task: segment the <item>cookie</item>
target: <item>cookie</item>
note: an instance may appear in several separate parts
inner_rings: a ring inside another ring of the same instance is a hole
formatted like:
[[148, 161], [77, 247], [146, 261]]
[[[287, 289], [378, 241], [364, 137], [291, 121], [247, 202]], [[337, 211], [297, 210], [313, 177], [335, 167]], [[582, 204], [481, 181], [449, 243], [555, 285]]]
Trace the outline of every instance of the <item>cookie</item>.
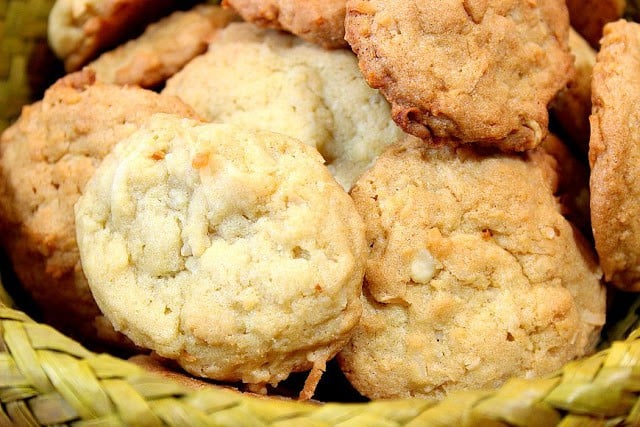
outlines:
[[369, 250], [363, 293], [363, 316], [350, 342], [339, 354], [340, 365], [355, 388], [370, 399], [419, 397], [439, 399], [457, 390], [497, 387], [511, 377], [534, 377], [552, 372], [570, 360], [587, 354], [593, 349], [605, 320], [605, 291], [600, 282], [601, 273], [591, 249], [562, 215], [554, 194], [557, 179], [549, 156], [541, 148], [519, 155], [475, 151], [468, 147], [429, 147], [419, 140], [413, 139], [389, 148], [358, 181], [351, 193], [357, 208], [365, 220]]
[[601, 47], [593, 70], [592, 93], [591, 137], [589, 147], [591, 206], [591, 218], [596, 248], [606, 280], [625, 290], [640, 291], [640, 204], [640, 192], [637, 185], [640, 179], [640, 131], [637, 125], [639, 119], [637, 106], [640, 101], [640, 86], [637, 69], [640, 65], [640, 24], [620, 20], [605, 26]]
[[348, 0], [345, 23], [347, 40], [358, 57], [360, 67], [368, 83], [381, 91], [391, 103], [393, 118], [405, 131], [421, 138], [433, 138], [456, 144], [468, 143], [498, 147], [506, 151], [520, 151], [536, 147], [547, 133], [548, 121], [547, 105], [559, 90], [567, 84], [573, 72], [573, 60], [568, 47], [569, 20], [564, 0], [494, 0], [478, 2], [459, 0], [450, 1]]
[[595, 48], [598, 48], [603, 32], [603, 28], [606, 23], [615, 21], [621, 18], [625, 11], [627, 0], [566, 0], [567, 7], [569, 12], [571, 25]]
[[293, 36], [266, 29], [261, 29], [249, 23], [233, 23], [217, 33], [207, 53], [195, 59], [168, 81], [163, 93], [178, 96], [208, 120], [239, 124], [245, 127], [256, 127], [285, 134], [316, 148], [323, 156], [334, 177], [347, 189], [383, 150], [388, 145], [398, 140], [404, 133], [391, 119], [390, 106], [383, 96], [368, 86], [358, 68], [356, 56], [348, 50], [326, 50]]
[[256, 0], [222, 0], [223, 5], [234, 9], [247, 21], [263, 27], [287, 31], [308, 41], [319, 45], [325, 48], [345, 48], [349, 46], [344, 38], [345, 0], [270, 0], [266, 1]]
[[137, 344], [175, 361], [191, 374], [223, 381], [241, 381], [252, 385], [276, 384], [294, 371], [322, 371], [325, 363], [344, 345], [358, 321], [365, 254], [364, 225], [349, 195], [334, 181], [316, 150], [282, 134], [246, 129], [232, 124], [202, 123], [160, 113], [119, 144], [97, 169], [75, 207], [77, 237], [83, 267], [96, 301], [112, 324]]
[[205, 52], [210, 38], [218, 29], [222, 28], [232, 21], [240, 19], [233, 11], [214, 5], [201, 5], [187, 11], [177, 11], [155, 23], [149, 25], [141, 36], [103, 54], [87, 66], [96, 72], [97, 80], [107, 83], [137, 85], [148, 88], [156, 87], [178, 71], [193, 58]]
[[92, 297], [81, 267], [76, 243], [73, 207], [95, 168], [118, 140], [134, 132], [145, 118], [158, 111], [195, 117], [195, 113], [178, 99], [133, 87], [122, 87], [94, 83], [91, 72], [79, 72], [64, 77], [47, 90], [42, 101], [26, 107], [18, 121], [4, 132], [0, 139], [0, 242], [10, 258], [20, 282], [35, 302], [45, 321], [66, 332], [89, 342], [94, 342], [96, 338], [118, 342], [123, 338], [115, 335], [109, 323], [104, 321]]
[[77, 70], [94, 58], [103, 50], [113, 47], [141, 28], [167, 13], [180, 2], [175, 0], [56, 0], [49, 15], [48, 24], [48, 38], [50, 46], [57, 56], [62, 59], [67, 71], [73, 71]]

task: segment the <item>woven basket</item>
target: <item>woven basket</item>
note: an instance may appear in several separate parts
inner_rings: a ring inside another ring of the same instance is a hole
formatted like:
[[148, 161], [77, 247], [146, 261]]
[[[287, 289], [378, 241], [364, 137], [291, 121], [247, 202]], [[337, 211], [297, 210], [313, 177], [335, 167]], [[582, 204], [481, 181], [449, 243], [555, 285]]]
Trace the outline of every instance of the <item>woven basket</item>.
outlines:
[[47, 17], [54, 0], [0, 0], [0, 131], [4, 128], [20, 114], [21, 107], [32, 100], [37, 99], [51, 82], [62, 73], [62, 65], [58, 63], [47, 44], [46, 33]]
[[[602, 350], [590, 357], [570, 363], [553, 375], [537, 379], [513, 379], [497, 390], [456, 392], [440, 402], [416, 399], [375, 401], [362, 403], [315, 403], [276, 398], [262, 398], [215, 386], [194, 390], [174, 381], [147, 371], [132, 363], [108, 354], [96, 354], [47, 325], [33, 321], [26, 313], [13, 308], [11, 299], [0, 281], [0, 426], [72, 425], [76, 426], [153, 425], [292, 426], [392, 426], [405, 425], [464, 426], [471, 425], [494, 426], [541, 426], [554, 425], [571, 426], [640, 425], [640, 342], [639, 297], [617, 294], [612, 310], [623, 314], [611, 318], [603, 336]], [[62, 70], [46, 47], [46, 17], [54, 0], [0, 0], [0, 130], [18, 116], [21, 106], [38, 98], [43, 90]], [[19, 289], [13, 280], [6, 289]]]

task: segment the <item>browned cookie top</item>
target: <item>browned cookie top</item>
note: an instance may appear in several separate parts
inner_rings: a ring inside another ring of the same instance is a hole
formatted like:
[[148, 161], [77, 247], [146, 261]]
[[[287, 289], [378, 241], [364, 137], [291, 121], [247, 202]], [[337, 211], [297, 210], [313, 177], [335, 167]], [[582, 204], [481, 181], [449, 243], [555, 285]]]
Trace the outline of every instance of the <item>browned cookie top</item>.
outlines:
[[264, 27], [285, 30], [294, 34], [306, 40], [320, 45], [327, 48], [335, 48], [348, 47], [344, 37], [345, 0], [223, 0], [222, 4], [234, 8], [246, 20]]
[[565, 85], [573, 72], [572, 58], [568, 46], [569, 21], [565, 2], [557, 0], [542, 0], [535, 2], [523, 0], [409, 0], [347, 0], [346, 39], [359, 57], [361, 69], [370, 85], [381, 90], [393, 105], [393, 116], [397, 123], [408, 132], [420, 137], [451, 138], [456, 142], [498, 146], [506, 150], [524, 150], [536, 146], [547, 133], [548, 118], [547, 105], [557, 91]]
[[391, 146], [358, 181], [350, 193], [366, 225], [366, 236], [369, 247], [363, 291], [363, 314], [349, 344], [341, 351], [338, 362], [356, 390], [371, 399], [420, 397], [440, 399], [452, 391], [496, 387], [512, 376], [533, 377], [554, 371], [570, 360], [591, 352], [605, 319], [605, 293], [595, 255], [561, 213], [557, 198], [557, 161], [540, 148], [518, 155], [461, 147], [430, 147], [415, 137]]
[[640, 190], [637, 184], [640, 180], [640, 129], [638, 125], [640, 118], [638, 107], [640, 100], [640, 25], [620, 20], [605, 26], [601, 47], [593, 70], [592, 95], [591, 135], [589, 157], [592, 169], [590, 179], [592, 224], [596, 246], [605, 278], [621, 288], [636, 291], [640, 290], [640, 206]]

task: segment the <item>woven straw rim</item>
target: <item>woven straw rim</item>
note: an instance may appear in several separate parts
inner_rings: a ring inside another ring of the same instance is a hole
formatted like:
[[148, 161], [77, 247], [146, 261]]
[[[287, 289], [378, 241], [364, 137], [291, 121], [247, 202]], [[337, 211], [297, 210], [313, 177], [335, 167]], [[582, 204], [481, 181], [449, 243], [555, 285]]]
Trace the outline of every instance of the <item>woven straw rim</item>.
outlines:
[[640, 329], [634, 330], [626, 340], [614, 341], [610, 347], [582, 360], [570, 362], [553, 375], [535, 379], [513, 378], [497, 390], [477, 390], [453, 393], [441, 401], [418, 399], [384, 400], [361, 403], [330, 403], [320, 404], [275, 398], [261, 398], [214, 386], [194, 391], [172, 380], [147, 371], [132, 363], [107, 354], [96, 354], [47, 325], [35, 322], [24, 313], [0, 303], [0, 425], [47, 425], [68, 423], [85, 426], [110, 425], [218, 425], [227, 426], [250, 425], [290, 426], [368, 425], [444, 426], [495, 425], [531, 426], [640, 425]]

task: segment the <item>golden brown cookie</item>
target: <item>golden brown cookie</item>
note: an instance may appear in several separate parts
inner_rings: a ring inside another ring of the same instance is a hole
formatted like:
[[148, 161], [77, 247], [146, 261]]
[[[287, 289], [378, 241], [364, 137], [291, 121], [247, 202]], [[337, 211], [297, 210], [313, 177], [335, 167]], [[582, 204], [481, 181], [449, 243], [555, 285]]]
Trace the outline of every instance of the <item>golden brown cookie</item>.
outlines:
[[328, 48], [341, 48], [349, 46], [344, 39], [345, 0], [234, 0], [223, 0], [222, 4], [235, 9], [246, 21], [251, 22], [263, 27], [287, 31], [315, 44]]
[[585, 159], [587, 154], [590, 135], [589, 115], [591, 114], [591, 84], [593, 67], [595, 63], [596, 52], [585, 39], [580, 36], [575, 30], [571, 29], [569, 37], [569, 45], [574, 58], [574, 67], [576, 71], [574, 77], [569, 83], [567, 87], [560, 90], [550, 105], [550, 112], [562, 129], [570, 139], [571, 144]]
[[369, 251], [363, 294], [363, 316], [350, 342], [338, 357], [347, 377], [358, 391], [372, 399], [416, 397], [441, 398], [456, 390], [497, 387], [512, 376], [531, 377], [550, 373], [572, 359], [581, 357], [593, 349], [605, 320], [605, 291], [600, 282], [601, 273], [593, 252], [563, 216], [554, 195], [557, 180], [551, 158], [540, 148], [519, 156], [475, 151], [468, 147], [429, 147], [421, 141], [412, 139], [388, 149], [353, 187], [352, 196], [365, 221]]
[[572, 26], [596, 49], [599, 45], [600, 39], [603, 33], [603, 28], [606, 23], [618, 20], [623, 16], [627, 1], [625, 0], [566, 0]]
[[42, 312], [46, 321], [68, 333], [79, 334], [88, 339], [112, 339], [113, 329], [102, 317], [92, 297], [81, 268], [76, 242], [73, 206], [95, 168], [118, 140], [134, 132], [143, 120], [154, 112], [168, 112], [194, 117], [193, 111], [178, 99], [137, 88], [94, 84], [91, 72], [80, 72], [63, 77], [45, 93], [43, 100], [24, 108], [20, 119], [2, 134], [0, 141], [0, 239], [23, 286], [33, 298]]
[[77, 239], [83, 268], [97, 303], [114, 326], [139, 345], [176, 361], [191, 374], [222, 381], [240, 381], [250, 384], [276, 384], [294, 372], [312, 369], [312, 383], [329, 359], [346, 343], [361, 314], [360, 299], [366, 248], [363, 223], [350, 197], [333, 179], [317, 151], [292, 138], [277, 133], [247, 129], [230, 124], [204, 123], [159, 113], [117, 145], [96, 170], [75, 207]]
[[597, 55], [593, 72], [592, 93], [591, 138], [589, 148], [591, 200], [591, 218], [596, 247], [606, 279], [624, 290], [640, 291], [640, 191], [638, 185], [640, 181], [640, 140], [639, 120], [640, 84], [638, 80], [640, 63], [640, 24], [620, 20], [605, 26], [601, 48]]
[[149, 88], [155, 87], [177, 72], [192, 59], [206, 51], [209, 40], [218, 29], [239, 18], [233, 11], [214, 5], [199, 5], [188, 11], [177, 11], [155, 23], [149, 25], [141, 36], [103, 54], [87, 66], [96, 72], [97, 81], [122, 85], [131, 84]]
[[493, 0], [472, 2], [464, 0], [445, 1], [403, 0], [347, 0], [346, 38], [358, 56], [360, 66], [370, 86], [381, 90], [391, 103], [394, 120], [407, 132], [422, 138], [433, 138], [454, 143], [472, 143], [520, 151], [537, 146], [547, 133], [548, 119], [547, 105], [559, 90], [567, 84], [573, 72], [572, 58], [568, 46], [569, 21], [566, 7], [563, 0]]
[[123, 41], [130, 35], [174, 8], [180, 2], [176, 0], [56, 0], [49, 15], [48, 28], [48, 39], [53, 50], [64, 62], [67, 71], [74, 71], [79, 69], [102, 51]]
[[378, 92], [368, 86], [358, 68], [356, 56], [348, 50], [326, 50], [292, 35], [258, 27], [249, 23], [233, 23], [217, 33], [207, 53], [191, 61], [184, 69], [168, 80], [163, 93], [180, 97], [207, 120], [237, 124], [248, 128], [253, 127], [283, 133], [316, 148], [323, 156], [334, 177], [347, 191], [358, 177], [386, 147], [400, 138], [403, 132], [391, 119], [389, 103]]

